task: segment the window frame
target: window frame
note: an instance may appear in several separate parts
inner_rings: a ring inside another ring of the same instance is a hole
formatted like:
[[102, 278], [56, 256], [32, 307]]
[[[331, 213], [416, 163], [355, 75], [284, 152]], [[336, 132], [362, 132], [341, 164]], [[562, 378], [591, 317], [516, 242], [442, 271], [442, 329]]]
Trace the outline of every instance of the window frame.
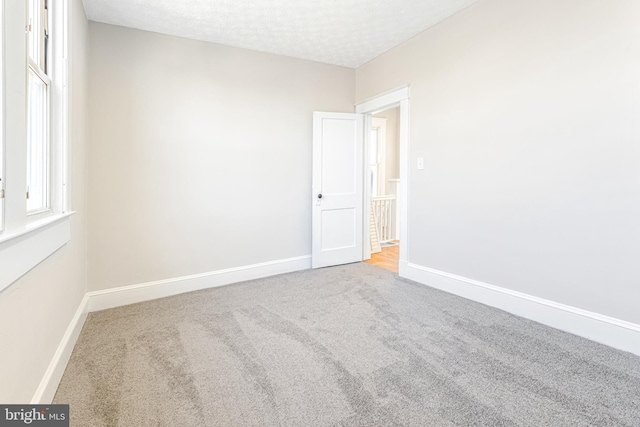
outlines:
[[4, 209], [4, 228], [0, 228], [0, 292], [68, 242], [71, 237], [71, 225], [70, 216], [75, 213], [69, 209], [67, 191], [69, 100], [70, 95], [69, 78], [70, 9], [68, 0], [48, 0], [49, 12], [49, 48], [50, 62], [47, 74], [50, 78], [48, 103], [49, 169], [48, 173], [50, 190], [49, 210], [32, 215], [27, 213], [26, 194], [27, 179], [28, 97], [29, 93], [28, 82], [30, 70], [34, 64], [29, 62], [29, 34], [24, 30], [28, 27], [30, 1], [1, 1], [0, 8], [2, 47], [2, 99], [0, 103], [3, 108], [0, 121], [2, 128], [0, 143], [4, 151], [3, 164], [12, 166], [0, 168], [5, 175], [0, 183], [5, 189], [5, 198], [1, 201]]
[[[387, 118], [373, 117], [372, 116], [371, 131], [376, 133], [376, 155], [377, 153], [376, 163], [372, 163], [369, 158], [369, 164], [371, 171], [371, 179], [375, 182], [372, 182], [371, 194], [374, 194], [374, 188], [377, 196], [381, 196], [386, 195], [386, 130], [386, 126]], [[373, 168], [377, 169], [374, 174]], [[370, 138], [368, 143], [370, 143], [372, 138]]]
[[[33, 222], [55, 213], [52, 202], [53, 194], [57, 192], [58, 188], [52, 188], [52, 151], [57, 149], [56, 142], [52, 136], [52, 102], [53, 94], [55, 62], [61, 60], [53, 49], [57, 36], [51, 37], [52, 29], [55, 33], [57, 23], [51, 23], [55, 18], [55, 5], [51, 11], [48, 0], [28, 0], [27, 5], [27, 77], [27, 124], [28, 128], [27, 141], [27, 170], [26, 209], [28, 220]], [[43, 129], [42, 136], [44, 140], [40, 141], [34, 141], [30, 134], [31, 129], [32, 111], [30, 104], [32, 99], [31, 94], [33, 87], [31, 83], [32, 74], [44, 84], [44, 110], [41, 117]], [[43, 202], [34, 209], [29, 209], [29, 200], [36, 183], [31, 181], [35, 173], [30, 169], [33, 165], [31, 157], [32, 153], [39, 149], [41, 153], [40, 163], [43, 167], [35, 172], [41, 178], [38, 187], [42, 187], [40, 196]], [[32, 147], [33, 143], [39, 144], [38, 148]], [[33, 7], [37, 8], [38, 12], [34, 14]], [[32, 50], [37, 57], [31, 56]]]
[[0, 130], [1, 128], [0, 137], [0, 235], [4, 232], [5, 226], [5, 184], [6, 180], [5, 173], [5, 125], [5, 75], [4, 71], [5, 67], [4, 31], [5, 27], [4, 20], [4, 3], [0, 7]]
[[30, 128], [31, 110], [29, 103], [31, 99], [31, 92], [32, 87], [30, 81], [32, 73], [34, 78], [39, 79], [44, 85], [44, 111], [42, 119], [43, 123], [43, 135], [44, 141], [40, 141], [42, 153], [42, 162], [43, 166], [41, 171], [43, 182], [42, 181], [43, 201], [41, 206], [33, 210], [29, 210], [29, 197], [32, 187], [30, 180], [30, 169], [32, 165], [30, 160], [31, 152], [34, 148], [31, 145], [33, 142], [28, 132], [27, 139], [27, 207], [26, 209], [27, 216], [31, 218], [38, 218], [52, 213], [51, 200], [52, 193], [51, 182], [51, 152], [52, 148], [51, 143], [51, 88], [52, 80], [47, 76], [42, 74], [41, 70], [33, 68], [33, 61], [29, 57], [27, 81], [28, 88], [27, 92], [27, 116], [28, 128]]

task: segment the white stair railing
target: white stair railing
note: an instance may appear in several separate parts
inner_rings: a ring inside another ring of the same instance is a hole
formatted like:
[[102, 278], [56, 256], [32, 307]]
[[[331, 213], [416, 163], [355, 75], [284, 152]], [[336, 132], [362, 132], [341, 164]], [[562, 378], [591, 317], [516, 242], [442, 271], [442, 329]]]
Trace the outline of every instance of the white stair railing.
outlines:
[[395, 207], [394, 211], [392, 215], [392, 226], [391, 224], [393, 238], [396, 242], [400, 240], [400, 205], [401, 201], [400, 197], [401, 193], [401, 187], [400, 179], [394, 178], [396, 179], [389, 179], [387, 185], [389, 195], [394, 195], [396, 198], [394, 202]]
[[377, 228], [378, 239], [380, 243], [387, 243], [394, 240], [392, 223], [392, 219], [395, 206], [394, 206], [396, 197], [393, 195], [386, 195], [384, 196], [376, 196], [371, 198], [371, 207]]
[[379, 236], [376, 219], [374, 215], [373, 209], [370, 209], [370, 231], [369, 229], [370, 237], [370, 246], [372, 254], [376, 253], [380, 253], [382, 250], [379, 240]]

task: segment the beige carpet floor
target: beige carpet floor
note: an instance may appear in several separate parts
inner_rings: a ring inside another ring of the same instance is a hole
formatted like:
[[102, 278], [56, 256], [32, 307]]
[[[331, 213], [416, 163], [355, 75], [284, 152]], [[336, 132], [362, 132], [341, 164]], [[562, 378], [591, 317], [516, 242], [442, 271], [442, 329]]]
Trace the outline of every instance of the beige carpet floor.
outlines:
[[398, 277], [391, 272], [363, 263], [288, 274], [92, 313], [87, 320], [54, 400], [70, 404], [72, 426], [544, 426], [640, 426], [640, 357], [618, 351]]

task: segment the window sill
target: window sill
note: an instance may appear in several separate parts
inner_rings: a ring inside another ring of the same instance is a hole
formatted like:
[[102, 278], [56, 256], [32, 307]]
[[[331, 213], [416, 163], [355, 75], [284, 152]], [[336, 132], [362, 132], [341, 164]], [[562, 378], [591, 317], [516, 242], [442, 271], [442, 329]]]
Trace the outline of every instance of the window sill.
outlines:
[[54, 215], [29, 223], [24, 229], [0, 235], [0, 283], [0, 292], [9, 286], [64, 245], [70, 240], [70, 217], [75, 211], [62, 214]]

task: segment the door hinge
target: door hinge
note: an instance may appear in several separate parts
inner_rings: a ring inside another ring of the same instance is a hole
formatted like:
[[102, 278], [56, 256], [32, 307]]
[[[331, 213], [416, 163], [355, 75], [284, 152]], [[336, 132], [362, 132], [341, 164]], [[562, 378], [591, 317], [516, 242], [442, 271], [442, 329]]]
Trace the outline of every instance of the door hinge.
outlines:
[[4, 189], [0, 189], [0, 199], [2, 199], [6, 196], [4, 195], [5, 193]]

